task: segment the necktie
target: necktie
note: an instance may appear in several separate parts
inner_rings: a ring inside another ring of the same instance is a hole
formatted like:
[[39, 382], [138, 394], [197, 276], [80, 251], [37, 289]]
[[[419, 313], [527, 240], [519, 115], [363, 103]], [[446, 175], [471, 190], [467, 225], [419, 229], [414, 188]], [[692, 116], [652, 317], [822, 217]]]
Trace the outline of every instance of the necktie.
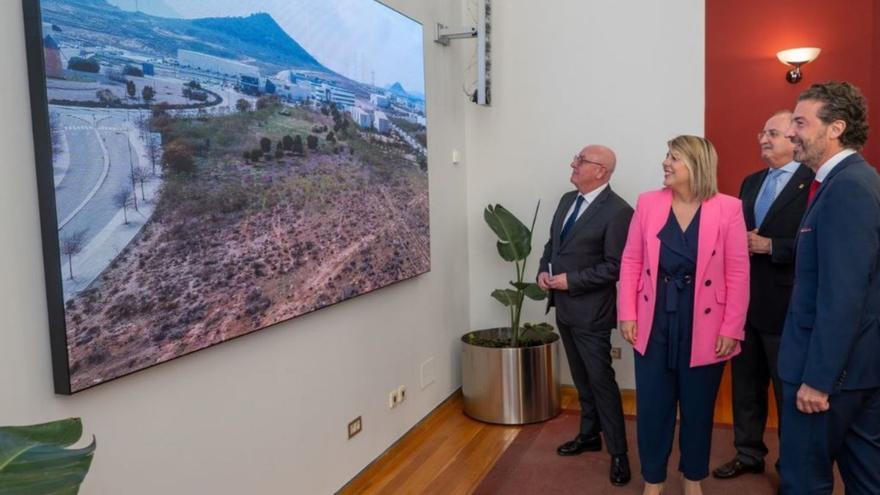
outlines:
[[821, 182], [814, 180], [811, 184], [809, 189], [808, 198], [808, 204], [812, 201], [817, 191], [821, 184]]
[[574, 208], [572, 212], [566, 220], [563, 226], [560, 236], [560, 240], [564, 240], [566, 236], [574, 224], [577, 219], [580, 209], [584, 201], [584, 197], [582, 195], [578, 195]]
[[756, 201], [754, 209], [756, 224], [756, 228], [761, 226], [776, 196], [777, 184], [778, 179], [783, 171], [780, 169], [770, 169], [765, 180], [764, 187]]

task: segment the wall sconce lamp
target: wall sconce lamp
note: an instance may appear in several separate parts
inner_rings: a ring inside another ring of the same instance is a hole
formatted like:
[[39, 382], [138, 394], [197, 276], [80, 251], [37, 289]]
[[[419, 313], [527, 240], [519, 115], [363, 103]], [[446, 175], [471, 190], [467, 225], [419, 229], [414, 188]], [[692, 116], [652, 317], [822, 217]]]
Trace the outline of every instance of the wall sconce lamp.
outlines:
[[794, 67], [786, 73], [786, 79], [789, 83], [794, 84], [798, 82], [802, 79], [801, 66], [806, 64], [816, 59], [821, 52], [821, 48], [811, 47], [802, 47], [784, 50], [777, 53], [777, 58], [784, 64]]

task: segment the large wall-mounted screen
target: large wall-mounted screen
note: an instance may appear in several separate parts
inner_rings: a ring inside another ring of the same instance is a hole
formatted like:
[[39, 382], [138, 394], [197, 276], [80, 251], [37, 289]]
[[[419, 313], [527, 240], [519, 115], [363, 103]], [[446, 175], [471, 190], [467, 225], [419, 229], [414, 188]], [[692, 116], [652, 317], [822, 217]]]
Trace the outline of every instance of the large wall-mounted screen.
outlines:
[[422, 25], [374, 0], [24, 0], [24, 4], [55, 386], [58, 393], [73, 393], [426, 272], [430, 269], [426, 109]]

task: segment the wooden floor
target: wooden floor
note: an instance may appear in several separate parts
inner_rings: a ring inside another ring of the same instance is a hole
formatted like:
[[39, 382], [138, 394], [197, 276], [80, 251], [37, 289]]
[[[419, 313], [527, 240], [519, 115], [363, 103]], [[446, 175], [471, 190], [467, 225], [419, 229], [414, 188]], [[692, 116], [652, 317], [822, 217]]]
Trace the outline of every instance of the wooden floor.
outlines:
[[[464, 415], [462, 398], [459, 390], [341, 490], [339, 494], [467, 494], [472, 492], [520, 431], [520, 427], [492, 425], [473, 420]], [[564, 409], [578, 409], [576, 390], [571, 387], [562, 387], [561, 404]], [[625, 414], [635, 414], [634, 392], [623, 391]]]
[[[520, 427], [492, 425], [473, 420], [463, 414], [463, 401], [459, 390], [425, 418], [380, 457], [340, 490], [339, 494], [468, 494], [474, 490], [520, 431]], [[716, 404], [715, 422], [729, 425], [732, 421], [728, 367]], [[563, 409], [578, 410], [577, 394], [573, 386], [562, 387], [561, 404]], [[635, 391], [622, 390], [624, 415], [635, 415]], [[772, 409], [768, 419], [768, 426], [776, 426], [775, 413]]]

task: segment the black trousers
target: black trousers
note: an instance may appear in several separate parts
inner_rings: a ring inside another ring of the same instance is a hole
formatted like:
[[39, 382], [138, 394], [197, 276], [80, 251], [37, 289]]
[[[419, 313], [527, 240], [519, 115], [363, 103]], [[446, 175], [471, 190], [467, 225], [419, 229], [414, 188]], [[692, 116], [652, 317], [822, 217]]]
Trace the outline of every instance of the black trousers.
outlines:
[[557, 326], [561, 335], [572, 377], [578, 393], [581, 412], [580, 433], [591, 436], [602, 432], [609, 453], [613, 455], [625, 454], [627, 450], [625, 427], [620, 392], [612, 365], [610, 336], [612, 329], [600, 330], [584, 328], [564, 323], [557, 318]]
[[760, 332], [751, 325], [747, 324], [741, 353], [732, 359], [732, 386], [734, 433], [734, 443], [737, 453], [737, 457], [743, 464], [752, 465], [763, 460], [769, 451], [763, 439], [769, 409], [768, 388], [771, 382], [777, 406], [777, 419], [781, 433], [782, 384], [777, 371], [777, 359], [781, 335]]

